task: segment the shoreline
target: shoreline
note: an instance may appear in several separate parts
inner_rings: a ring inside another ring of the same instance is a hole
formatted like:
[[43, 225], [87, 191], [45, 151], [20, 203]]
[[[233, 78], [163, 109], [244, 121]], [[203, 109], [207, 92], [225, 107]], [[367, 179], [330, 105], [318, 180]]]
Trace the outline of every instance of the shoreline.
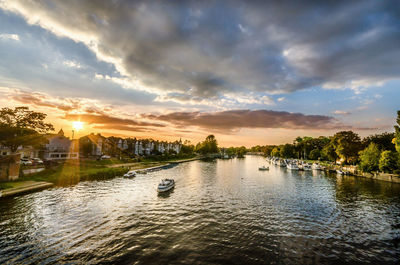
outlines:
[[[44, 181], [26, 180], [25, 181], [15, 182], [12, 183], [18, 185], [15, 187], [8, 188], [1, 190], [0, 188], [0, 198], [16, 196], [41, 190], [49, 188], [55, 186], [55, 183], [48, 182]], [[136, 166], [144, 166], [140, 168], [135, 168], [138, 173], [145, 174], [148, 172], [156, 171], [170, 168], [178, 164], [202, 159], [202, 157], [194, 157], [196, 158], [185, 159], [174, 161], [165, 161], [164, 164], [159, 165], [155, 166], [150, 166], [153, 164], [145, 164], [142, 162], [130, 163], [111, 165], [105, 168], [124, 168], [126, 167], [130, 169]], [[157, 164], [163, 163], [162, 161]]]
[[9, 189], [0, 190], [0, 198], [2, 198], [16, 196], [23, 194], [41, 190], [54, 186], [54, 184], [53, 183], [40, 181], [41, 182], [35, 181], [23, 181], [19, 187], [7, 188]]

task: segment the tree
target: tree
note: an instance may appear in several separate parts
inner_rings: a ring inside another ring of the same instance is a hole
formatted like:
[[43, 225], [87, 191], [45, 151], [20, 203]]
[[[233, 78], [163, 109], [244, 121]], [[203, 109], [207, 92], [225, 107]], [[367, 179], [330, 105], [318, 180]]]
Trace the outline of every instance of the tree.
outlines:
[[397, 125], [394, 126], [395, 130], [395, 138], [393, 140], [394, 145], [395, 143], [395, 147], [398, 153], [400, 154], [400, 110], [398, 111], [397, 112], [397, 121], [396, 119]]
[[280, 149], [280, 156], [284, 158], [292, 158], [294, 156], [294, 152], [293, 152], [294, 150], [293, 145], [289, 144], [287, 144], [283, 145]]
[[191, 144], [189, 143], [191, 142], [187, 142], [185, 141], [186, 144], [183, 144], [181, 148], [181, 153], [186, 154], [192, 154], [194, 152], [195, 146]]
[[236, 149], [238, 150], [236, 151], [238, 158], [243, 158], [247, 151], [246, 147], [242, 146]]
[[0, 111], [0, 144], [9, 148], [14, 153], [16, 152], [19, 146], [35, 145], [34, 146], [43, 144], [45, 140], [42, 134], [55, 129], [50, 123], [45, 123], [46, 114], [38, 112], [30, 111], [28, 107], [16, 107], [15, 109], [3, 108]]
[[318, 160], [320, 158], [321, 154], [319, 150], [320, 149], [313, 149], [310, 153], [309, 158], [312, 160]]
[[280, 156], [280, 152], [278, 147], [276, 147], [272, 150], [271, 155], [271, 156], [275, 157], [279, 157]]
[[392, 151], [383, 151], [381, 154], [379, 162], [379, 168], [381, 171], [389, 173], [396, 169], [397, 167], [398, 156], [396, 152]]
[[360, 168], [365, 172], [377, 171], [379, 168], [380, 155], [380, 151], [378, 147], [375, 143], [371, 143], [367, 148], [362, 151], [360, 151]]
[[271, 156], [272, 150], [273, 150], [275, 146], [265, 146], [264, 150], [263, 150], [265, 155], [267, 156]]
[[205, 141], [202, 142], [197, 144], [195, 150], [196, 148], [196, 152], [198, 152], [202, 154], [218, 153], [219, 152], [218, 145], [217, 141], [214, 135], [210, 135], [206, 137]]
[[331, 140], [327, 145], [326, 144], [322, 150], [322, 154], [321, 154], [324, 159], [331, 161], [336, 162], [338, 155], [337, 155], [333, 141]]
[[395, 151], [395, 146], [393, 142], [393, 138], [395, 138], [395, 133], [391, 133], [385, 132], [381, 134], [379, 134], [371, 135], [367, 137], [364, 138], [362, 142], [364, 148], [368, 146], [372, 142], [376, 144], [380, 150], [384, 150]]
[[332, 139], [334, 147], [336, 152], [339, 157], [343, 158], [345, 163], [350, 162], [355, 162], [357, 159], [359, 151], [362, 149], [361, 141], [359, 135], [351, 131], [342, 131], [335, 134]]

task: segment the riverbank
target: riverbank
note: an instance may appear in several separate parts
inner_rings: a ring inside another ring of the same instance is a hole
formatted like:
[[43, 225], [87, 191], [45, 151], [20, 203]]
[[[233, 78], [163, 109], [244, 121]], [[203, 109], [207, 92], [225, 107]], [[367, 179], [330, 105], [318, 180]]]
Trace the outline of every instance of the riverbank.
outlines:
[[15, 181], [4, 182], [0, 183], [0, 192], [3, 194], [0, 197], [14, 196], [43, 189], [54, 186], [64, 186], [77, 184], [81, 181], [100, 180], [109, 179], [124, 175], [129, 170], [138, 170], [138, 172], [143, 173], [169, 168], [177, 164], [198, 160], [203, 157], [193, 157], [195, 158], [172, 160], [161, 162], [148, 162], [150, 161], [125, 163], [118, 164], [112, 163], [110, 164], [103, 161], [69, 161], [59, 166], [24, 176]]
[[29, 181], [21, 181], [23, 182], [18, 182], [12, 183], [11, 187], [3, 190], [0, 190], [0, 198], [5, 197], [14, 196], [27, 193], [44, 189], [51, 187], [55, 184], [47, 182]]
[[199, 160], [205, 158], [201, 156], [199, 156], [187, 159], [169, 160], [162, 162], [143, 162], [125, 163], [109, 165], [106, 167], [111, 168], [120, 168], [120, 167], [124, 168], [124, 167], [128, 168], [132, 170], [143, 169], [148, 169], [152, 168], [153, 169], [165, 167], [172, 164], [177, 164], [194, 161]]

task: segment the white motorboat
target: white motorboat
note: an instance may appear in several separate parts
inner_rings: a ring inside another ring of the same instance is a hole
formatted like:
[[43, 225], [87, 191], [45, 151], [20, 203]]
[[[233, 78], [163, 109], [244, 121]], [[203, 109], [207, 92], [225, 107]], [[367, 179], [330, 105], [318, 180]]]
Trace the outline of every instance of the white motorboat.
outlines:
[[158, 186], [158, 187], [157, 191], [160, 192], [165, 192], [171, 190], [173, 187], [174, 189], [175, 183], [173, 179], [163, 179]]
[[278, 166], [282, 167], [286, 167], [287, 165], [285, 161], [283, 160], [278, 160]]
[[312, 167], [308, 164], [303, 164], [303, 170], [306, 171], [311, 171], [312, 169]]
[[132, 170], [128, 171], [125, 175], [124, 173], [124, 177], [131, 178], [136, 176], [136, 172], [137, 171]]
[[261, 171], [264, 171], [269, 170], [269, 167], [261, 166], [263, 167], [259, 167], [260, 172]]
[[297, 164], [293, 163], [288, 163], [287, 166], [288, 169], [293, 170], [299, 170], [299, 168]]
[[336, 169], [336, 173], [340, 175], [349, 175], [349, 172], [345, 171], [344, 171], [341, 169], [337, 170]]

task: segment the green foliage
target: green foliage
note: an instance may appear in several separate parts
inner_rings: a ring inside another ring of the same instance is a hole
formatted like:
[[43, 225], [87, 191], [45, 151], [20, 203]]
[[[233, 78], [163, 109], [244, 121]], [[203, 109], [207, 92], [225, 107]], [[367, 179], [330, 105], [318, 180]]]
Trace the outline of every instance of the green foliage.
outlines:
[[362, 171], [367, 172], [376, 171], [379, 169], [380, 155], [380, 151], [378, 147], [375, 143], [371, 143], [367, 148], [362, 151], [360, 151], [360, 167]]
[[326, 144], [322, 150], [321, 155], [325, 160], [327, 160], [335, 162], [338, 158], [338, 156], [336, 152], [335, 147], [332, 140], [327, 145]]
[[36, 147], [45, 143], [45, 140], [41, 133], [45, 133], [54, 129], [52, 125], [44, 122], [46, 114], [38, 112], [30, 111], [28, 107], [16, 107], [15, 109], [3, 108], [0, 111], [0, 144], [11, 149], [12, 152], [15, 152], [19, 146], [34, 145]]
[[183, 144], [181, 148], [181, 153], [186, 154], [193, 154], [194, 150], [195, 150], [195, 146], [190, 144]]
[[374, 143], [377, 144], [377, 145], [380, 150], [384, 150], [395, 151], [395, 146], [393, 142], [393, 138], [395, 138], [395, 133], [390, 133], [384, 132], [386, 133], [371, 135], [369, 136], [364, 138], [362, 142], [364, 148], [368, 146], [370, 143]]
[[354, 162], [357, 160], [359, 151], [363, 148], [362, 147], [361, 141], [359, 135], [351, 131], [342, 131], [337, 133], [333, 136], [332, 141], [333, 145], [338, 156], [344, 159], [345, 162]]
[[219, 151], [218, 144], [216, 139], [214, 135], [210, 135], [206, 137], [205, 141], [202, 142], [197, 144], [195, 149], [196, 151], [197, 152], [203, 154], [209, 154], [218, 153]]
[[294, 156], [294, 150], [293, 145], [289, 144], [287, 144], [283, 145], [280, 149], [280, 157], [286, 158], [290, 158]]
[[271, 156], [275, 157], [279, 157], [280, 156], [280, 152], [278, 147], [276, 147], [272, 150], [271, 155]]
[[12, 187], [14, 186], [9, 183], [1, 183], [0, 181], [0, 190], [6, 190], [4, 189], [14, 188]]
[[318, 150], [320, 149], [313, 149], [310, 153], [309, 158], [312, 160], [317, 160], [320, 158], [321, 154], [322, 153]]
[[379, 162], [379, 169], [382, 171], [386, 173], [389, 173], [396, 169], [398, 165], [397, 166], [398, 160], [398, 155], [396, 152], [392, 151], [383, 151], [381, 154], [381, 156]]
[[396, 119], [397, 125], [394, 126], [395, 130], [395, 138], [393, 140], [394, 145], [395, 143], [395, 147], [398, 153], [400, 154], [400, 110], [398, 111], [397, 112], [397, 121]]

